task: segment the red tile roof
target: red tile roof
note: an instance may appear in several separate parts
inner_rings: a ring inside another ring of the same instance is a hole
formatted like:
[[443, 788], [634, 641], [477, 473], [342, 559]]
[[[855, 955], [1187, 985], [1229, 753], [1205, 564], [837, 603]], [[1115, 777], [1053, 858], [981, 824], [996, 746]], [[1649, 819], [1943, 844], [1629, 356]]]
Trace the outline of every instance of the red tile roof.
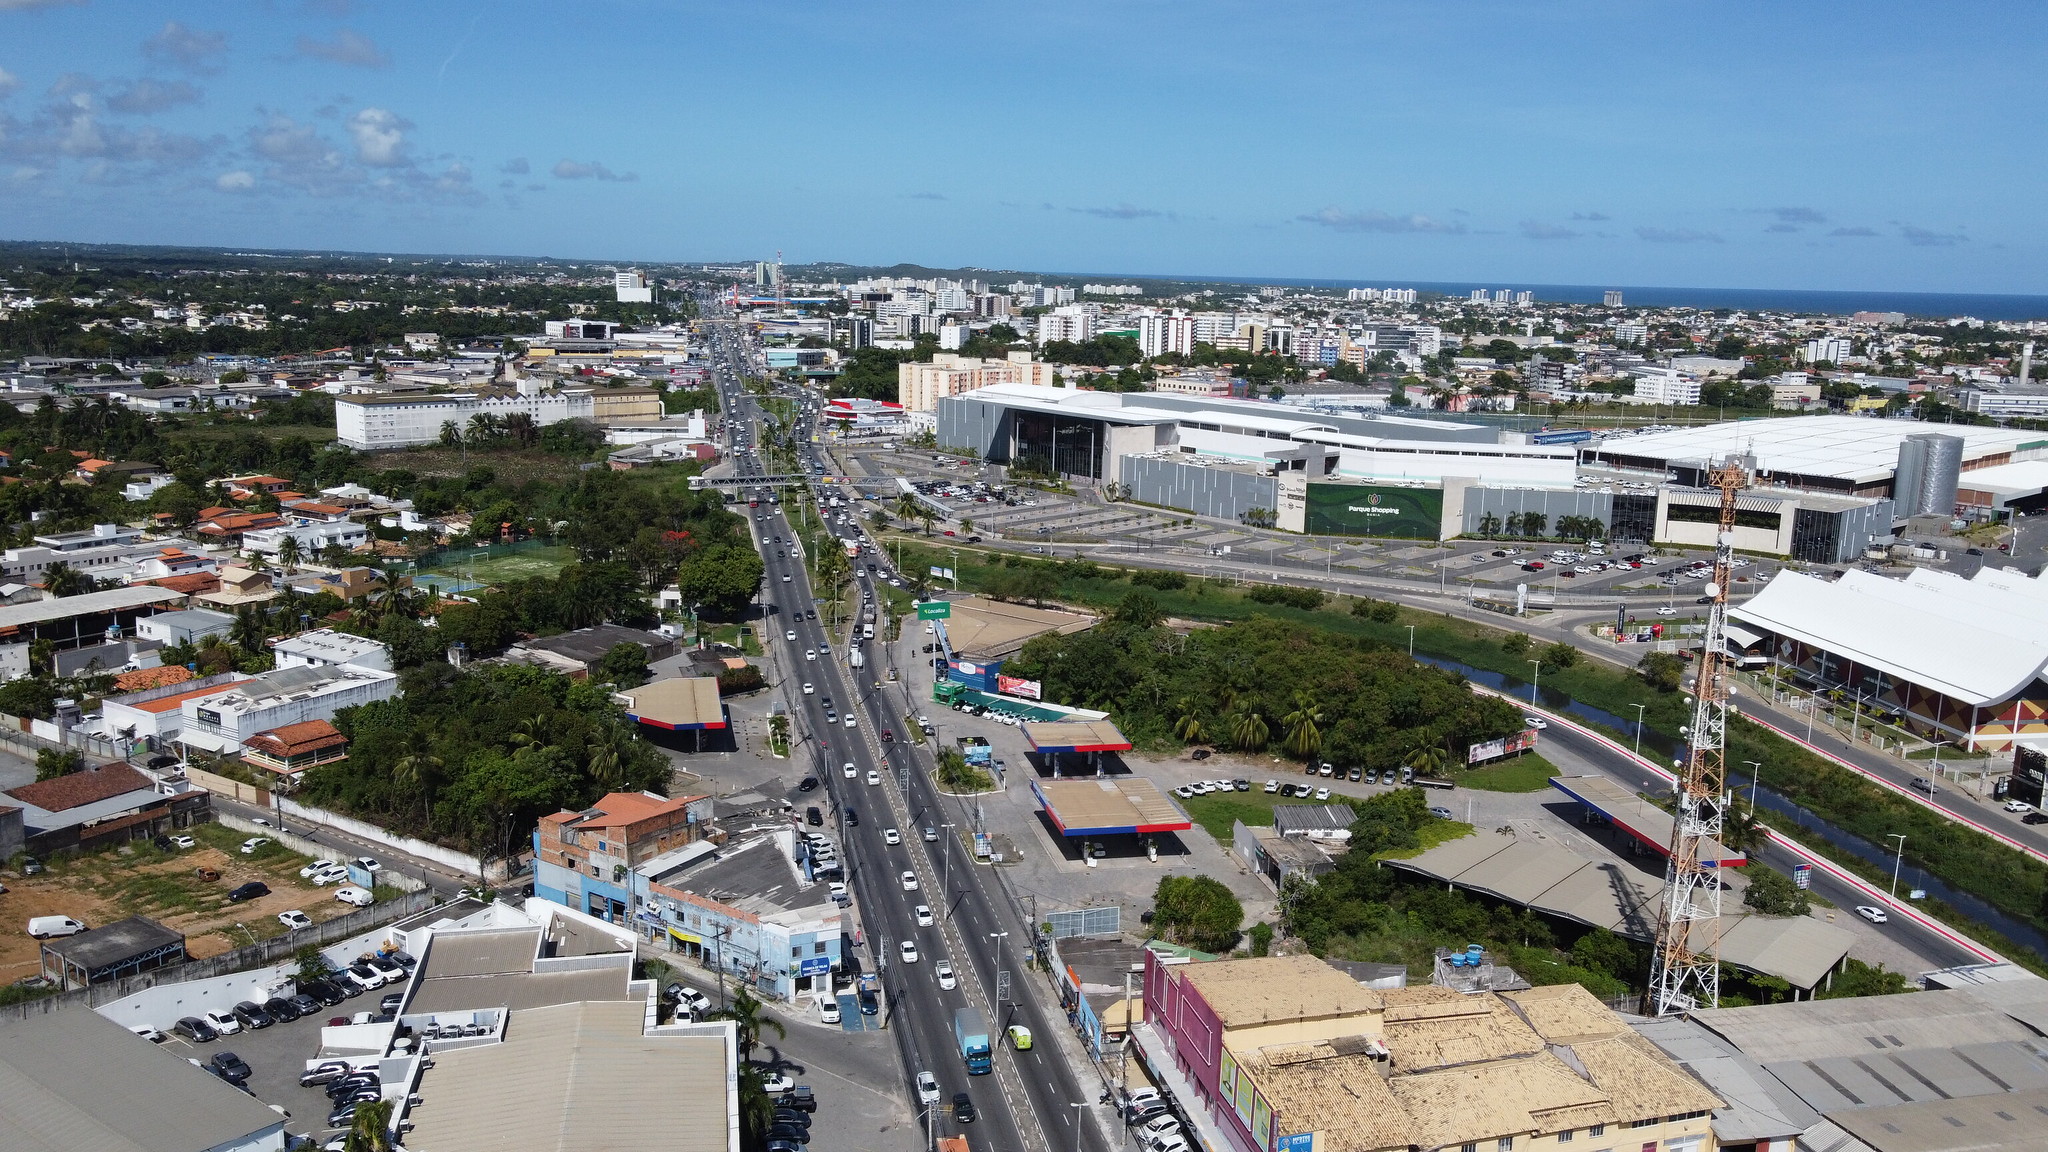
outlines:
[[218, 573], [208, 572], [193, 573], [169, 576], [140, 582], [191, 595], [216, 591], [222, 586]]
[[116, 675], [113, 686], [120, 692], [133, 692], [178, 684], [195, 678], [194, 672], [182, 665], [167, 665], [154, 668], [141, 669]]
[[130, 792], [153, 789], [151, 780], [124, 764], [113, 764], [96, 769], [91, 768], [51, 779], [24, 785], [6, 792], [10, 798], [47, 811], [59, 812], [108, 799]]
[[249, 677], [209, 687], [170, 695], [143, 702], [126, 705], [141, 711], [159, 714], [178, 710], [184, 701], [226, 692], [252, 682]]
[[299, 754], [347, 744], [349, 740], [330, 723], [324, 720], [314, 720], [287, 725], [258, 733], [247, 742], [250, 747], [285, 755]]

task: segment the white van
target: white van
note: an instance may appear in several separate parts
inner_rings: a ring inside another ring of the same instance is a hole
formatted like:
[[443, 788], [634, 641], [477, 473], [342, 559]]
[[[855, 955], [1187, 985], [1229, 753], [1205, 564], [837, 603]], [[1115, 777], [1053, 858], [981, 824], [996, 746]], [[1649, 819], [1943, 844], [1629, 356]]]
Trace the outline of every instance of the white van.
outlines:
[[87, 925], [64, 915], [35, 917], [30, 919], [27, 925], [27, 930], [30, 936], [37, 939], [68, 936], [87, 931]]

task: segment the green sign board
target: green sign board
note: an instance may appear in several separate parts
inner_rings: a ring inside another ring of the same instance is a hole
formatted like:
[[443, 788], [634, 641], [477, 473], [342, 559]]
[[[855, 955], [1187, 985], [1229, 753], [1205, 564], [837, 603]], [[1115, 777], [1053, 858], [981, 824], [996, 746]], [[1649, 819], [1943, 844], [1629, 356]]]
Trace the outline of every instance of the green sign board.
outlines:
[[926, 601], [917, 604], [917, 618], [921, 620], [932, 620], [949, 619], [951, 614], [951, 607], [950, 602], [942, 601]]
[[1312, 482], [1307, 485], [1305, 528], [1308, 534], [1394, 537], [1437, 540], [1442, 530], [1443, 495], [1440, 489]]

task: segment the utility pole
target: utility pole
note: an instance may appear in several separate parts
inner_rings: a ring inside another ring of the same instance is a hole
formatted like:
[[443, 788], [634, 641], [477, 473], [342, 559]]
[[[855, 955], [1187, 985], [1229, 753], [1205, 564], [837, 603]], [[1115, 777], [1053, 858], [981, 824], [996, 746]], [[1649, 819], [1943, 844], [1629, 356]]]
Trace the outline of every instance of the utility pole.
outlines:
[[[1660, 1016], [1718, 1006], [1721, 922], [1721, 883], [1716, 869], [1700, 858], [1704, 845], [1721, 834], [1726, 798], [1725, 738], [1729, 707], [1728, 663], [1724, 649], [1728, 589], [1731, 578], [1737, 494], [1749, 484], [1753, 465], [1749, 456], [1730, 456], [1709, 472], [1708, 485], [1720, 491], [1718, 527], [1712, 579], [1705, 592], [1712, 598], [1694, 689], [1694, 714], [1687, 732], [1688, 747], [1677, 784], [1677, 802], [1659, 922], [1644, 1006], [1647, 1015]], [[1695, 925], [1705, 926], [1704, 940], [1695, 940]]]

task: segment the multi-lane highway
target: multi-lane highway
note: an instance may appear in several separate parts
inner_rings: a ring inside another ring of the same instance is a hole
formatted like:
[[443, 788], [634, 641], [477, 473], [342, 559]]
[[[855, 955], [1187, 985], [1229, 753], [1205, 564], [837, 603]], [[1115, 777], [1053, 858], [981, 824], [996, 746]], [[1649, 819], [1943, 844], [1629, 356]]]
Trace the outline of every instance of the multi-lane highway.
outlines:
[[[930, 758], [908, 741], [907, 700], [883, 675], [888, 663], [881, 641], [856, 641], [833, 631], [829, 612], [821, 616], [784, 507], [764, 499], [746, 513], [766, 565], [763, 636], [780, 647], [781, 695], [793, 711], [794, 760], [818, 778], [827, 794], [863, 936], [863, 967], [882, 985], [886, 1025], [903, 1061], [902, 1089], [914, 1109], [921, 1108], [913, 1083], [919, 1070], [935, 1074], [942, 1101], [931, 1117], [935, 1134], [973, 1133], [975, 1143], [1000, 1148], [1077, 1148], [1103, 1146], [1090, 1113], [1102, 1088], [1068, 1064], [1056, 1034], [1066, 1020], [1041, 1006], [1042, 983], [1027, 978], [1023, 966], [1030, 947], [1030, 928], [987, 866], [974, 865], [958, 805], [941, 799], [929, 774]], [[712, 348], [738, 475], [761, 474], [763, 409], [741, 384], [760, 360], [740, 327], [713, 322]], [[953, 1038], [953, 1013], [969, 1004], [984, 1009], [996, 1047], [994, 1075], [969, 1076]], [[1024, 1024], [1038, 1041], [1021, 1053], [1000, 1038], [1008, 1023]], [[793, 442], [806, 469], [814, 462], [802, 404]], [[956, 1121], [950, 1103], [957, 1092], [967, 1092], [979, 1116], [968, 1126]], [[934, 970], [946, 958], [960, 973], [957, 988], [942, 989]], [[864, 567], [857, 566], [855, 582], [863, 595], [873, 594]], [[917, 923], [920, 904], [932, 910], [930, 925]], [[905, 961], [903, 942], [912, 942], [918, 959]], [[894, 828], [901, 843], [887, 844], [884, 831]], [[855, 650], [862, 652], [862, 668], [849, 666]], [[885, 619], [877, 621], [877, 636], [888, 634]]]

